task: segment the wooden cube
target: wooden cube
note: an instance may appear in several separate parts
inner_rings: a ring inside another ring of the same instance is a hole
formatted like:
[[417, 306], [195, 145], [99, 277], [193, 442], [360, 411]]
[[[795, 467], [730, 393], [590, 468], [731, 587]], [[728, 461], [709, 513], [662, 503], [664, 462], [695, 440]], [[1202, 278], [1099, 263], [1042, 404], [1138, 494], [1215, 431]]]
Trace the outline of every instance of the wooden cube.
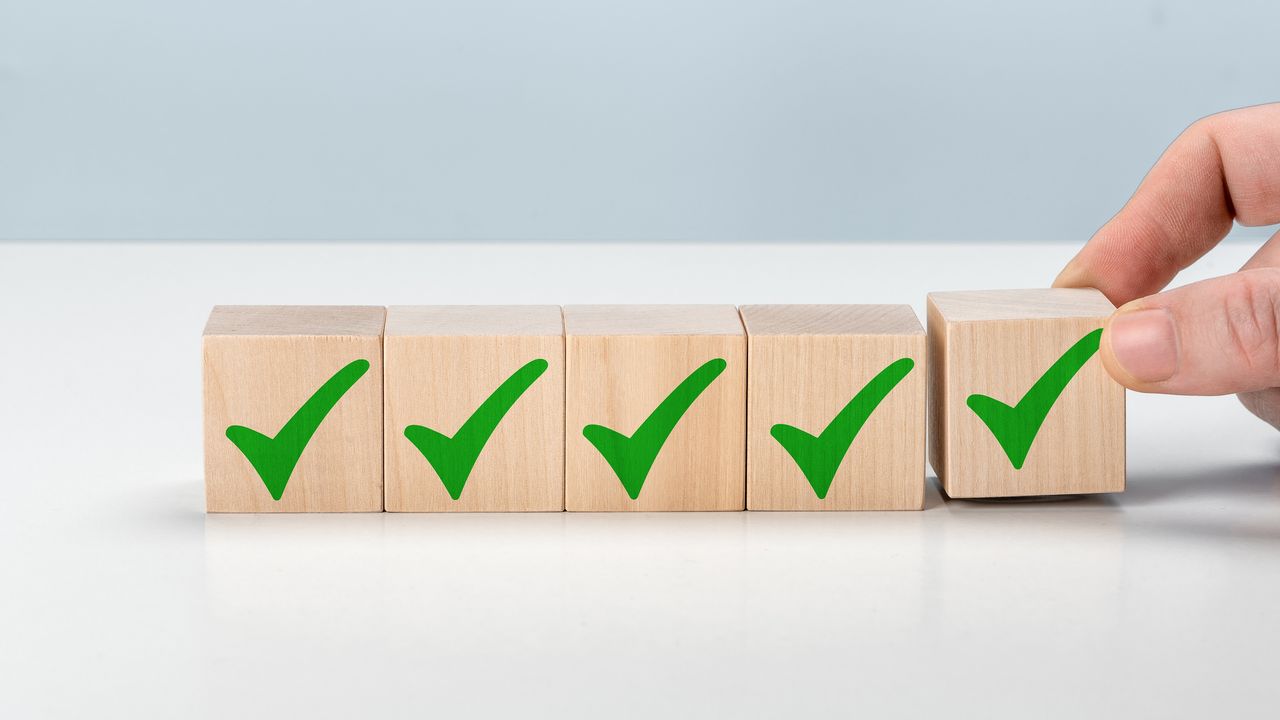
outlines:
[[907, 305], [753, 305], [740, 309], [748, 335], [749, 359], [747, 439], [747, 506], [749, 510], [919, 510], [923, 508], [925, 473], [926, 344], [924, 331], [914, 311]]
[[657, 511], [743, 510], [745, 506], [745, 433], [746, 337], [736, 308], [729, 305], [674, 305], [666, 306], [569, 306], [564, 308], [567, 349], [566, 415], [566, 509], [573, 511]]
[[213, 309], [203, 335], [204, 427], [207, 512], [336, 512], [381, 511], [383, 507], [382, 424], [382, 363], [381, 340], [386, 311], [379, 307], [285, 306], [218, 306]]
[[947, 494], [954, 498], [999, 497], [1118, 492], [1125, 486], [1125, 412], [1123, 388], [1109, 377], [1096, 353], [1103, 323], [1115, 308], [1100, 292], [1090, 289], [1041, 289], [933, 293], [928, 296], [930, 395], [930, 461]]
[[564, 507], [564, 334], [560, 306], [435, 306], [388, 308], [385, 343], [386, 505], [387, 511], [561, 511]]

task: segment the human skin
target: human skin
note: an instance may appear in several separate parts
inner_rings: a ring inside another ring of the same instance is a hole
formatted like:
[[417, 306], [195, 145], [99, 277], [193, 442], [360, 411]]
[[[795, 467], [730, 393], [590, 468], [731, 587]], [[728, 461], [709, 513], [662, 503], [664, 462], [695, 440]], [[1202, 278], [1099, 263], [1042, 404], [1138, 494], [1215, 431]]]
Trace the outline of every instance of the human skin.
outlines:
[[1280, 231], [1271, 237], [1238, 272], [1162, 292], [1178, 272], [1194, 263], [1225, 237], [1235, 222], [1248, 227], [1280, 224], [1280, 103], [1229, 111], [1204, 118], [1189, 126], [1164, 152], [1127, 204], [1090, 239], [1053, 282], [1056, 287], [1097, 287], [1119, 308], [1104, 325], [1100, 354], [1107, 371], [1122, 385], [1141, 392], [1196, 395], [1237, 394], [1248, 410], [1280, 429]]

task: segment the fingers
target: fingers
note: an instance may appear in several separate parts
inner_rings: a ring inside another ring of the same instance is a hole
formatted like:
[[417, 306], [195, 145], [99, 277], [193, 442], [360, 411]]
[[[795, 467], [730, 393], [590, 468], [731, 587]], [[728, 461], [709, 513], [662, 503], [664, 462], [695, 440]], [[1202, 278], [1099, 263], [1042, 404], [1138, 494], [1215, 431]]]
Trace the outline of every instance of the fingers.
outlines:
[[1054, 281], [1057, 287], [1096, 287], [1118, 305], [1155, 292], [1166, 286], [1178, 272], [1197, 260], [1226, 235], [1235, 220], [1245, 225], [1264, 225], [1280, 222], [1280, 103], [1221, 113], [1196, 122], [1170, 145], [1121, 211], [1101, 228]]
[[1268, 389], [1238, 394], [1239, 401], [1252, 413], [1280, 430], [1280, 388], [1268, 388]]
[[1280, 267], [1280, 231], [1271, 236], [1268, 241], [1261, 246], [1241, 268], [1245, 270], [1266, 267]]
[[[1238, 398], [1244, 407], [1258, 417], [1280, 430], [1280, 388], [1268, 388], [1261, 390], [1239, 393]], [[1262, 267], [1280, 267], [1280, 232], [1277, 232], [1246, 262], [1242, 269], [1248, 270]]]
[[1250, 392], [1280, 386], [1280, 268], [1257, 268], [1192, 284], [1125, 304], [1108, 320], [1101, 342], [1101, 357], [1110, 375], [1128, 388], [1146, 392], [1204, 395]]

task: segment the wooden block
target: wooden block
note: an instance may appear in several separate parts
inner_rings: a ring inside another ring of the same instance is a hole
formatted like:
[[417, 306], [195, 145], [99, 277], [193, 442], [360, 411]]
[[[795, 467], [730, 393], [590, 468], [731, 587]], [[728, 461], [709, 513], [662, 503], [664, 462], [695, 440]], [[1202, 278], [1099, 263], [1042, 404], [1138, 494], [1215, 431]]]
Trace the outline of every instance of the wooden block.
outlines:
[[1115, 307], [1099, 292], [1091, 289], [1042, 289], [931, 293], [928, 297], [930, 396], [930, 461], [948, 495], [955, 498], [1024, 496], [1113, 492], [1123, 491], [1125, 482], [1125, 417], [1123, 388], [1109, 377], [1096, 354], [1098, 332]]
[[[745, 506], [745, 421], [746, 337], [735, 307], [728, 305], [674, 305], [666, 306], [569, 306], [564, 308], [567, 349], [566, 415], [566, 509], [573, 511], [662, 511], [743, 510]], [[598, 446], [610, 449], [614, 464], [607, 461]]]
[[434, 306], [388, 308], [385, 343], [386, 509], [391, 512], [456, 511], [560, 511], [564, 509], [564, 334], [560, 306]]
[[203, 335], [206, 500], [208, 512], [349, 512], [382, 510], [382, 363], [381, 338], [386, 311], [381, 307], [283, 306], [218, 306], [213, 309]]
[[911, 307], [904, 305], [754, 305], [740, 309], [748, 335], [749, 358], [747, 444], [747, 508], [751, 510], [922, 510], [924, 494], [926, 376], [924, 330]]

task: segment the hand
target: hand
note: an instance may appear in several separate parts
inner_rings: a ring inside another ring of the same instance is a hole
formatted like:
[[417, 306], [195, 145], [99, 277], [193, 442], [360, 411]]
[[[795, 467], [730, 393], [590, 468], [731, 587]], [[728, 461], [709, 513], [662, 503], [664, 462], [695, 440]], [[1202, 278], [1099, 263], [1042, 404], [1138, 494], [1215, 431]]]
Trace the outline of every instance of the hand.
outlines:
[[1280, 103], [1224, 112], [1195, 122], [1171, 144], [1121, 211], [1104, 225], [1056, 278], [1055, 287], [1096, 287], [1120, 307], [1105, 325], [1100, 354], [1109, 373], [1124, 386], [1143, 392], [1202, 395], [1237, 393], [1247, 409], [1280, 429], [1280, 231], [1271, 237], [1238, 272], [1159, 293], [1177, 273], [1199, 259], [1228, 233], [1234, 221], [1246, 226], [1280, 224]]

